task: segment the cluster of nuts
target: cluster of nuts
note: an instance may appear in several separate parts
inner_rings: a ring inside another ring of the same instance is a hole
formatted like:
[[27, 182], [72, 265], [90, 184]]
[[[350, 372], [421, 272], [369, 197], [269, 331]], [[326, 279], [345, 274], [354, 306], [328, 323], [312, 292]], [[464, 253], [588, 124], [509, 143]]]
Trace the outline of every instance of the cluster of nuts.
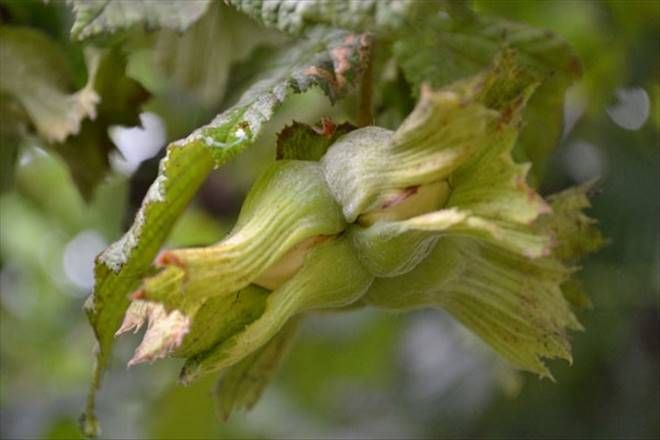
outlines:
[[[573, 212], [558, 213], [526, 183], [527, 165], [515, 164], [510, 155], [521, 126], [523, 108], [536, 85], [534, 78], [508, 58], [502, 58], [488, 71], [440, 90], [422, 89], [419, 104], [395, 132], [374, 126], [355, 129], [334, 139], [320, 159], [308, 156], [309, 145], [290, 145], [287, 158], [274, 162], [255, 183], [245, 201], [234, 229], [225, 239], [213, 246], [163, 251], [155, 262], [161, 271], [145, 280], [136, 293], [118, 334], [137, 329], [148, 320], [148, 331], [130, 363], [148, 362], [167, 355], [187, 358], [180, 379], [186, 383], [205, 373], [225, 369], [263, 348], [294, 316], [317, 309], [342, 308], [351, 304], [370, 305], [390, 310], [407, 310], [419, 307], [443, 307], [517, 367], [547, 375], [542, 357], [571, 357], [565, 330], [580, 327], [560, 289], [572, 271], [552, 252], [561, 233], [557, 225], [575, 225], [572, 218], [587, 224], [579, 203]], [[576, 192], [563, 196], [583, 199], [585, 194]], [[333, 133], [319, 133], [320, 142]]]

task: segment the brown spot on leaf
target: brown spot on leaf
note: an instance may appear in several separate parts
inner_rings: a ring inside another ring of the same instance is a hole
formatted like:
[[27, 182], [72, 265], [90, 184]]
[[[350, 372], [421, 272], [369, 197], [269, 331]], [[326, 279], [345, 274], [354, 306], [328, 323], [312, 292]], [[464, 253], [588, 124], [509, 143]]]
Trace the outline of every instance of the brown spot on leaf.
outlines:
[[352, 85], [357, 84], [356, 78], [360, 76], [364, 70], [369, 57], [369, 50], [371, 38], [366, 34], [351, 34], [343, 39], [341, 44], [328, 50], [332, 64], [332, 71], [327, 69], [322, 68], [317, 65], [308, 67], [302, 72], [308, 76], [314, 76], [328, 83], [337, 91], [341, 91], [345, 88]]
[[338, 88], [338, 84], [334, 76], [330, 71], [320, 68], [316, 66], [310, 66], [303, 71], [304, 74], [308, 76], [314, 76], [326, 81], [332, 85], [333, 87]]
[[345, 87], [347, 83], [347, 73], [350, 71], [351, 67], [350, 57], [352, 53], [352, 48], [345, 46], [339, 46], [331, 49], [330, 53], [333, 61], [333, 64], [337, 86], [341, 89]]

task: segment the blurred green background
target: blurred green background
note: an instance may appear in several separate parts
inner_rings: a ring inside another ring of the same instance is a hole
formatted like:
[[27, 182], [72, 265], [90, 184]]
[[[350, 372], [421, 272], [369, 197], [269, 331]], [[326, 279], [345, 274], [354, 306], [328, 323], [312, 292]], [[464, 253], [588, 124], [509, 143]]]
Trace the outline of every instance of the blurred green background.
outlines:
[[[564, 135], [548, 166], [540, 189], [545, 195], [591, 179], [599, 178], [591, 212], [610, 241], [605, 249], [585, 261], [581, 275], [594, 307], [579, 316], [587, 331], [574, 334], [574, 364], [552, 363], [556, 383], [513, 371], [442, 312], [422, 311], [398, 316], [365, 309], [340, 315], [322, 313], [306, 319], [298, 341], [275, 380], [251, 413], [234, 415], [228, 423], [218, 421], [210, 391], [214, 377], [185, 388], [175, 384], [180, 361], [168, 360], [126, 370], [125, 365], [140, 336], [121, 338], [97, 406], [106, 438], [428, 438], [449, 437], [656, 438], [660, 437], [660, 95], [660, 1], [503, 1], [475, 3], [476, 10], [550, 29], [573, 44], [584, 64], [584, 78], [567, 92]], [[120, 148], [139, 143], [147, 150], [138, 159], [115, 154], [111, 161], [113, 169], [88, 204], [81, 199], [61, 159], [43, 151], [36, 141], [21, 144], [13, 188], [0, 196], [0, 437], [5, 438], [78, 439], [76, 419], [82, 408], [92, 366], [93, 335], [81, 307], [93, 284], [92, 258], [122, 234], [156, 172], [159, 148], [206, 122], [227, 103], [223, 75], [230, 77], [226, 90], [233, 90], [242, 59], [261, 41], [282, 36], [264, 33], [248, 45], [195, 46], [213, 69], [183, 73], [169, 62], [158, 62], [161, 51], [192, 44], [185, 38], [219, 38], [217, 24], [204, 23], [182, 34], [136, 35], [128, 70], [152, 92], [141, 129], [115, 131], [113, 138]], [[274, 156], [275, 133], [293, 119], [315, 124], [324, 115], [341, 121], [352, 116], [351, 101], [333, 107], [314, 89], [289, 101], [279, 112], [257, 144], [228, 166], [213, 173], [176, 227], [166, 246], [199, 245], [219, 240], [227, 231], [253, 178]], [[40, 27], [60, 42], [66, 40], [71, 14], [64, 3], [0, 1], [1, 20]], [[253, 25], [223, 8], [223, 21], [247, 33]], [[384, 124], [397, 124], [398, 115], [380, 115]], [[140, 159], [156, 154], [138, 167]]]

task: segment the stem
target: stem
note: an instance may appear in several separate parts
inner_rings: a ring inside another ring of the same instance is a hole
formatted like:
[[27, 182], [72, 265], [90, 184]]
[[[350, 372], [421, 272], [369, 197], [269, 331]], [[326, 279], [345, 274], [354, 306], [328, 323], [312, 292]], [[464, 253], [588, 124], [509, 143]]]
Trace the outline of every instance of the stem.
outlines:
[[367, 58], [367, 62], [361, 80], [359, 101], [358, 108], [357, 122], [359, 127], [363, 127], [373, 125], [374, 119], [372, 109], [373, 74], [373, 65], [375, 41], [372, 40]]

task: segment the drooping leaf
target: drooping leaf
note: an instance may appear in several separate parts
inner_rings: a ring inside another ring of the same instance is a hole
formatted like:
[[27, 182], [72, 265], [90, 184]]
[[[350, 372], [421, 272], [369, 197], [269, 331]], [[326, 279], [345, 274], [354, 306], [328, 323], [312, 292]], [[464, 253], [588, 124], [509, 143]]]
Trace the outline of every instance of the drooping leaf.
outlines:
[[224, 164], [253, 142], [259, 134], [264, 123], [270, 119], [277, 106], [291, 94], [303, 91], [314, 85], [320, 86], [333, 101], [352, 89], [363, 69], [369, 41], [366, 36], [341, 31], [311, 30], [306, 39], [293, 46], [281, 50], [263, 72], [258, 81], [244, 93], [238, 103], [186, 138], [171, 144], [168, 148], [166, 157], [162, 160], [158, 177], [147, 194], [132, 226], [121, 239], [110, 246], [97, 259], [95, 273], [96, 282], [93, 295], [88, 302], [88, 314], [99, 344], [96, 370], [82, 422], [91, 436], [98, 426], [94, 413], [95, 393], [108, 362], [115, 332], [119, 327], [129, 303], [127, 295], [138, 286], [175, 221], [212, 168]]
[[[271, 118], [274, 110], [290, 93], [302, 92], [315, 85], [321, 87], [332, 103], [356, 86], [365, 65], [370, 39], [367, 34], [355, 34], [343, 31], [316, 28], [307, 33], [304, 40], [293, 46], [283, 50], [263, 67], [262, 74], [257, 77], [254, 84], [245, 92], [237, 103], [217, 117], [209, 124], [198, 129], [185, 139], [176, 144], [183, 144], [195, 141], [206, 143], [222, 163], [228, 146], [214, 140], [215, 134], [222, 132], [225, 126], [236, 126], [234, 141], [240, 146], [247, 140], [253, 140], [261, 129], [263, 123]], [[232, 149], [234, 153], [241, 149]]]
[[71, 31], [72, 39], [81, 40], [104, 33], [110, 33], [139, 24], [153, 29], [163, 27], [182, 32], [202, 16], [210, 4], [210, 0], [133, 0], [129, 1], [119, 0], [70, 0], [75, 14], [75, 19]]
[[276, 160], [297, 160], [318, 161], [326, 152], [328, 148], [340, 137], [356, 128], [349, 123], [345, 123], [337, 125], [328, 119], [323, 119], [318, 126], [314, 127], [295, 121], [290, 125], [286, 127], [278, 134], [276, 156]]
[[436, 1], [402, 0], [351, 0], [347, 1], [319, 0], [291, 1], [285, 0], [228, 0], [228, 3], [260, 22], [265, 26], [275, 28], [288, 33], [298, 34], [315, 25], [321, 24], [359, 31], [379, 32], [385, 36], [393, 30], [409, 26], [413, 23], [420, 20], [426, 15], [436, 13], [447, 6], [442, 2]]
[[506, 47], [515, 49], [523, 63], [539, 72], [543, 81], [527, 106], [524, 117], [529, 122], [521, 135], [517, 156], [533, 160], [533, 172], [538, 176], [542, 170], [544, 160], [556, 145], [562, 130], [563, 101], [565, 89], [581, 75], [580, 62], [570, 45], [551, 32], [502, 19], [466, 14], [454, 19], [440, 18], [431, 21], [425, 26], [412, 31], [394, 43], [394, 53], [408, 80], [418, 87], [425, 82], [437, 87], [476, 73], [488, 65], [498, 52]]
[[243, 60], [256, 47], [260, 45], [276, 46], [285, 41], [284, 36], [276, 31], [265, 29], [244, 15], [218, 1], [214, 1], [209, 7], [205, 14], [182, 34], [172, 29], [162, 29], [156, 34], [153, 49], [148, 53], [154, 72], [150, 72], [143, 79], [148, 82], [153, 80], [154, 73], [161, 77], [160, 81], [168, 87], [184, 91], [194, 97], [207, 108], [216, 108], [225, 94], [229, 73], [233, 63]]
[[95, 118], [99, 97], [93, 88], [99, 58], [97, 54], [90, 55], [88, 81], [84, 88], [77, 92], [72, 91], [73, 86], [72, 75], [63, 49], [46, 35], [38, 30], [24, 27], [2, 26], [0, 30], [0, 93], [13, 98], [21, 105], [38, 134], [47, 142], [62, 142], [70, 136], [79, 133], [82, 121], [87, 118]]
[[116, 47], [103, 50], [88, 49], [85, 54], [87, 61], [87, 85], [77, 92], [73, 92], [73, 78], [64, 49], [40, 31], [29, 28], [3, 26], [1, 30], [0, 53], [0, 89], [4, 100], [12, 109], [19, 105], [22, 118], [9, 118], [3, 122], [3, 132], [25, 133], [24, 127], [32, 127], [43, 141], [43, 145], [56, 152], [64, 158], [81, 193], [89, 201], [96, 185], [102, 181], [108, 168], [108, 152], [115, 148], [107, 133], [108, 127], [115, 124], [137, 125], [141, 104], [148, 95], [138, 83], [125, 76], [125, 56]]
[[109, 361], [115, 333], [129, 304], [128, 294], [139, 285], [139, 277], [144, 274], [166, 237], [177, 217], [184, 209], [213, 166], [213, 160], [211, 154], [206, 147], [198, 143], [194, 143], [184, 148], [170, 148], [166, 156], [161, 162], [159, 178], [153, 183], [131, 227], [120, 240], [114, 243], [97, 258], [95, 265], [95, 283], [93, 295], [89, 297], [86, 303], [88, 318], [94, 330], [98, 343], [94, 376], [88, 397], [86, 411], [81, 420], [82, 429], [89, 436], [96, 436], [100, 431], [94, 412], [96, 390], [100, 385], [101, 377]]
[[243, 360], [227, 369], [222, 375], [218, 382], [215, 393], [217, 399], [219, 415], [222, 419], [227, 420], [234, 410], [250, 410], [259, 399], [264, 389], [272, 379], [283, 360], [286, 356], [296, 336], [300, 320], [294, 318], [287, 323], [269, 342], [260, 349]]
[[94, 120], [83, 120], [79, 135], [67, 138], [64, 142], [51, 144], [51, 148], [63, 157], [69, 166], [74, 181], [85, 198], [90, 199], [97, 184], [103, 181], [109, 168], [109, 153], [115, 146], [108, 133], [108, 128], [115, 125], [130, 126], [139, 125], [142, 104], [148, 99], [149, 93], [136, 81], [126, 76], [126, 57], [119, 47], [111, 47], [101, 51], [98, 69], [94, 81], [94, 88], [100, 99]]

